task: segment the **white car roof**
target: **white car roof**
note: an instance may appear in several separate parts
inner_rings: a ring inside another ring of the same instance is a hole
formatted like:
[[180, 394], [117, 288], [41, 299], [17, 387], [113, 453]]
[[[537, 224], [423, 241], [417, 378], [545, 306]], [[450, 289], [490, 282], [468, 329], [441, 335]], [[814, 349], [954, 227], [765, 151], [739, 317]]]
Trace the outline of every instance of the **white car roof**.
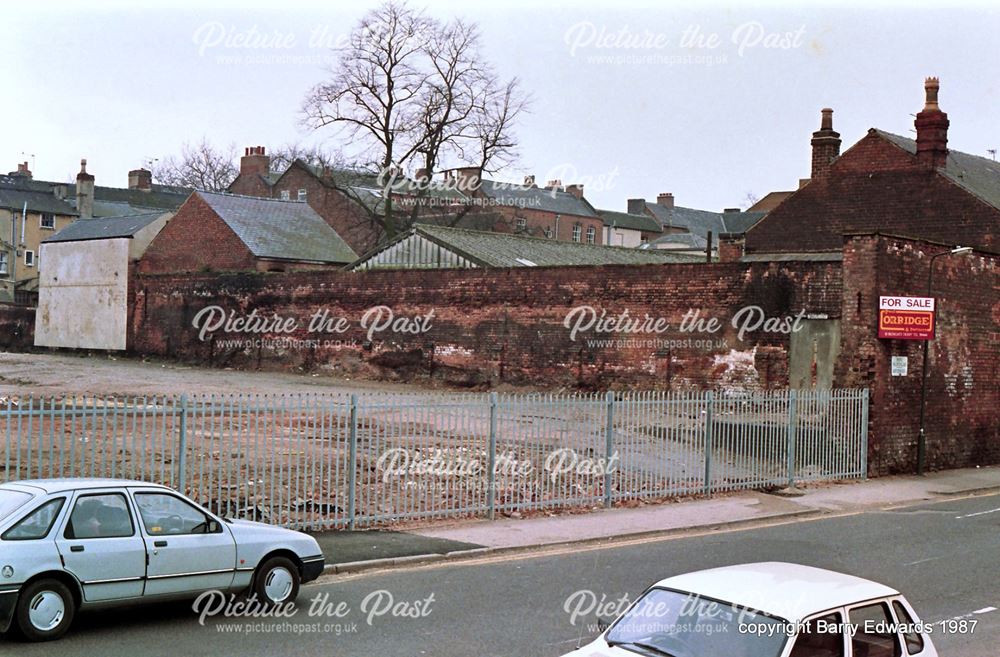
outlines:
[[777, 562], [763, 562], [730, 566], [689, 573], [661, 580], [656, 586], [697, 594], [796, 622], [823, 611], [873, 599], [899, 595], [898, 591], [887, 586], [865, 579], [828, 570], [796, 564]]
[[0, 485], [0, 488], [7, 487], [30, 487], [40, 489], [46, 493], [53, 493], [84, 489], [114, 487], [132, 487], [141, 486], [145, 487], [166, 488], [158, 484], [134, 480], [103, 478], [54, 478], [52, 479], [41, 479], [13, 481]]

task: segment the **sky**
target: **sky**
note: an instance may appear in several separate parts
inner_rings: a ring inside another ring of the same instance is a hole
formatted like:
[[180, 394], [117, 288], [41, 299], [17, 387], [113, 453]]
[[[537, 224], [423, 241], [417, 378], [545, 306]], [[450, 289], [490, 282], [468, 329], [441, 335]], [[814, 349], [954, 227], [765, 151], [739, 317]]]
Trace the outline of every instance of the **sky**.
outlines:
[[[672, 192], [678, 205], [719, 211], [773, 191], [794, 189], [809, 173], [811, 133], [819, 128], [820, 108], [831, 107], [845, 150], [873, 127], [913, 137], [913, 115], [922, 108], [924, 77], [941, 77], [940, 107], [950, 115], [949, 147], [986, 157], [1000, 146], [1000, 59], [997, 54], [1000, 12], [987, 3], [952, 6], [915, 2], [870, 2], [842, 4], [607, 2], [456, 2], [411, 0], [410, 4], [442, 20], [458, 15], [481, 26], [484, 55], [504, 77], [517, 76], [533, 97], [533, 109], [518, 124], [520, 159], [496, 178], [520, 182], [524, 175], [584, 184], [586, 197], [598, 208], [625, 210], [627, 198], [655, 199], [658, 193]], [[315, 144], [334, 149], [340, 136], [327, 129], [316, 131], [302, 125], [301, 101], [311, 86], [326, 78], [338, 55], [332, 48], [376, 2], [222, 2], [181, 0], [168, 3], [90, 2], [41, 2], [4, 4], [0, 32], [5, 103], [0, 103], [0, 171], [27, 160], [37, 179], [72, 181], [83, 157], [100, 185], [126, 186], [127, 172], [205, 138], [220, 146]]]

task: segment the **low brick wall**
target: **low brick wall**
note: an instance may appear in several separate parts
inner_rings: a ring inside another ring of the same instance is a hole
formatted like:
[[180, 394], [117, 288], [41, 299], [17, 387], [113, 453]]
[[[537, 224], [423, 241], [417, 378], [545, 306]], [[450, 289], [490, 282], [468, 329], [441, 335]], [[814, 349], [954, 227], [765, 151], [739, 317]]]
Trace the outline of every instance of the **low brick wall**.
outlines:
[[16, 305], [0, 304], [0, 349], [8, 351], [27, 351], [34, 345], [35, 308]]

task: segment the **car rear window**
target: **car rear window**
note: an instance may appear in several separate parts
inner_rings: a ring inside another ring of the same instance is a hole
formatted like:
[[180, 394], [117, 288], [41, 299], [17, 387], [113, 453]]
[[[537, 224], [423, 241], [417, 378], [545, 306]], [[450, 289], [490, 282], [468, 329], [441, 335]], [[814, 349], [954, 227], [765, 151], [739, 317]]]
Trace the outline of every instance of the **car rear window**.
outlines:
[[0, 521], [6, 518], [32, 498], [30, 494], [19, 491], [4, 489], [0, 489]]

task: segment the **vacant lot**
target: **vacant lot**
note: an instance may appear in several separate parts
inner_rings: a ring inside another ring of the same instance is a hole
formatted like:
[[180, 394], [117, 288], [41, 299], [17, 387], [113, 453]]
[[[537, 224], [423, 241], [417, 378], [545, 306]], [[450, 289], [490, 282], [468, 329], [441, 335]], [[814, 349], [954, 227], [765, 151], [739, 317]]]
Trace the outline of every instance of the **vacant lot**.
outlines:
[[32, 354], [0, 352], [0, 396], [51, 395], [144, 395], [226, 393], [257, 393], [262, 394], [285, 393], [358, 392], [384, 391], [413, 392], [421, 390], [418, 386], [345, 379], [319, 375], [270, 372], [251, 372], [202, 368], [174, 363], [113, 356], [87, 356], [68, 354]]

